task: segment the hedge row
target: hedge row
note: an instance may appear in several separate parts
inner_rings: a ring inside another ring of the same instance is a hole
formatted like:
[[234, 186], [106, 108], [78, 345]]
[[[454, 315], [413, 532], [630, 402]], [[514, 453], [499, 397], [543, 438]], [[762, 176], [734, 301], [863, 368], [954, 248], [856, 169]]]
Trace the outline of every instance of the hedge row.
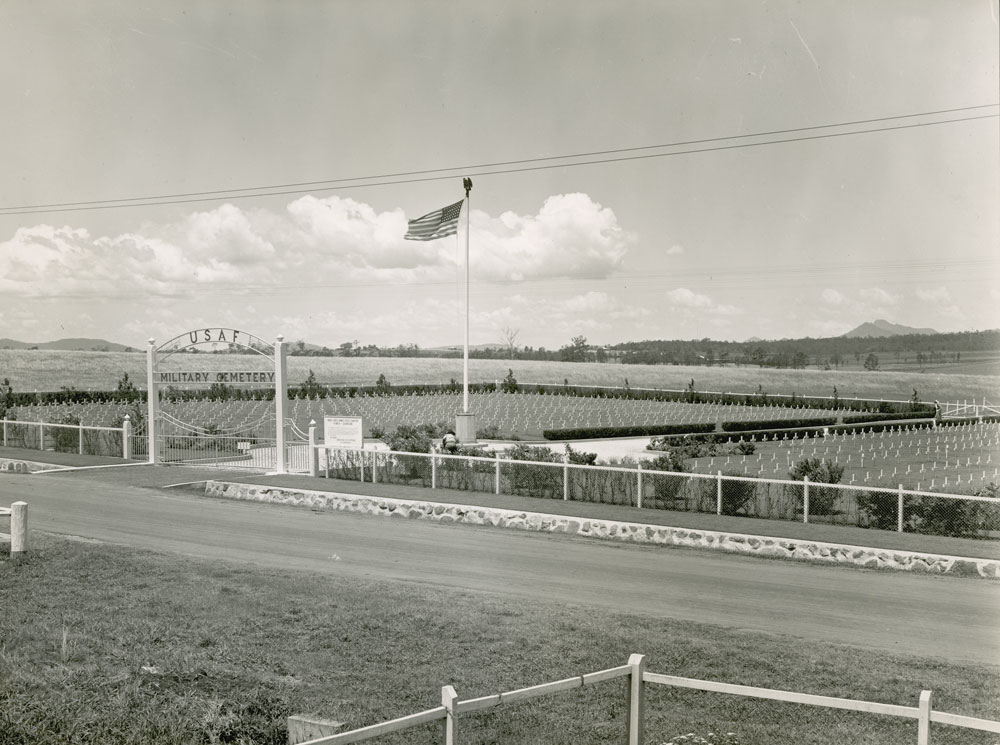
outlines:
[[874, 422], [893, 420], [927, 419], [933, 412], [929, 415], [923, 412], [900, 412], [888, 414], [884, 413], [843, 416], [843, 424], [850, 424]]
[[806, 427], [822, 427], [831, 426], [837, 423], [837, 417], [823, 418], [787, 419], [765, 421], [737, 422], [723, 422], [721, 428], [727, 432], [738, 432], [758, 430], [787, 429]]
[[699, 434], [713, 432], [715, 428], [715, 423], [692, 424], [619, 426], [613, 427], [590, 427], [555, 429], [548, 429], [543, 431], [543, 437], [548, 440], [601, 439], [625, 437], [638, 437], [687, 434]]

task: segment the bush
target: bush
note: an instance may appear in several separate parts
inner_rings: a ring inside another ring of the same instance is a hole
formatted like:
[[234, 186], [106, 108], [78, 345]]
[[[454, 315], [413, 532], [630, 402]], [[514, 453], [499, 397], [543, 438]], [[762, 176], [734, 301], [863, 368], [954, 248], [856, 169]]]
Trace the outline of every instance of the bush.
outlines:
[[[913, 529], [917, 533], [958, 537], [977, 537], [998, 527], [998, 509], [996, 505], [982, 503], [978, 501], [926, 496], [922, 496], [907, 509]], [[979, 490], [974, 495], [996, 498], [1000, 495], [997, 484], [992, 483]]]
[[[807, 458], [797, 462], [789, 472], [789, 478], [798, 481], [804, 481], [807, 477], [811, 484], [823, 483], [832, 484], [840, 483], [845, 467], [833, 461], [823, 460], [816, 458]], [[811, 486], [809, 492], [809, 514], [814, 515], [834, 515], [834, 504], [838, 490]], [[800, 510], [804, 507], [804, 499], [800, 494], [798, 498]]]

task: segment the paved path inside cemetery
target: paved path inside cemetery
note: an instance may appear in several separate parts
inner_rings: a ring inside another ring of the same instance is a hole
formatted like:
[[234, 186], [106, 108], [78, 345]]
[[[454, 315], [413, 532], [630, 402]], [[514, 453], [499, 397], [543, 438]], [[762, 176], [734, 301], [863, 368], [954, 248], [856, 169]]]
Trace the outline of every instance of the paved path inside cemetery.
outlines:
[[278, 568], [433, 585], [522, 599], [564, 602], [570, 612], [585, 613], [589, 607], [611, 608], [639, 617], [664, 617], [741, 629], [750, 634], [786, 634], [810, 640], [846, 645], [848, 654], [865, 648], [921, 657], [1000, 664], [1000, 583], [969, 578], [862, 570], [833, 566], [761, 559], [719, 553], [605, 542], [567, 536], [418, 521], [378, 519], [356, 514], [205, 498], [194, 491], [162, 488], [165, 484], [208, 479], [232, 479], [234, 475], [197, 469], [137, 467], [29, 475], [5, 474], [0, 478], [0, 504], [22, 499], [30, 504], [30, 529], [191, 556]]

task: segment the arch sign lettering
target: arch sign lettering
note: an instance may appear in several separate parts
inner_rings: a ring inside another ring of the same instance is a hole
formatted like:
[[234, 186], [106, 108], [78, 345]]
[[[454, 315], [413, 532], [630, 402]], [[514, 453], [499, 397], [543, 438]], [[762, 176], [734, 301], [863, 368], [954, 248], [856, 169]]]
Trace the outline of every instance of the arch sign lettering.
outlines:
[[[159, 413], [159, 394], [161, 385], [206, 387], [214, 384], [275, 387], [276, 469], [278, 473], [287, 473], [287, 449], [285, 445], [285, 427], [276, 424], [285, 422], [285, 410], [287, 403], [287, 352], [283, 338], [280, 334], [273, 344], [256, 335], [239, 329], [216, 327], [191, 330], [157, 346], [153, 338], [148, 339], [147, 360], [148, 422], [150, 463], [158, 463], [160, 448], [158, 433]], [[259, 355], [272, 363], [265, 369], [239, 369], [233, 366], [232, 359], [244, 359], [247, 351]], [[162, 364], [176, 353], [207, 352], [214, 354], [185, 355], [184, 363], [190, 365], [191, 369], [161, 368]]]

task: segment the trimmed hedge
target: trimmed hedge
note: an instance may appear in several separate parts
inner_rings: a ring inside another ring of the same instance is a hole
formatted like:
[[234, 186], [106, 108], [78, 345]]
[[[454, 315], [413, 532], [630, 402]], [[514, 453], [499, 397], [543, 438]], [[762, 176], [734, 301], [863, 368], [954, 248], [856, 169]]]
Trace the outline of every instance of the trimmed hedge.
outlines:
[[804, 427], [822, 427], [835, 425], [837, 421], [836, 417], [828, 418], [788, 419], [766, 421], [738, 422], [723, 422], [721, 426], [724, 432], [737, 432], [782, 429], [783, 430]]
[[550, 429], [544, 430], [542, 434], [546, 440], [603, 439], [609, 438], [658, 436], [665, 435], [701, 434], [713, 432], [715, 428], [715, 423], [692, 424], [658, 425], [642, 425], [618, 427], [605, 427]]
[[873, 422], [895, 420], [928, 419], [933, 417], [933, 412], [929, 415], [923, 412], [901, 412], [897, 413], [887, 413], [867, 414], [847, 416], [843, 417], [843, 424], [851, 424]]

